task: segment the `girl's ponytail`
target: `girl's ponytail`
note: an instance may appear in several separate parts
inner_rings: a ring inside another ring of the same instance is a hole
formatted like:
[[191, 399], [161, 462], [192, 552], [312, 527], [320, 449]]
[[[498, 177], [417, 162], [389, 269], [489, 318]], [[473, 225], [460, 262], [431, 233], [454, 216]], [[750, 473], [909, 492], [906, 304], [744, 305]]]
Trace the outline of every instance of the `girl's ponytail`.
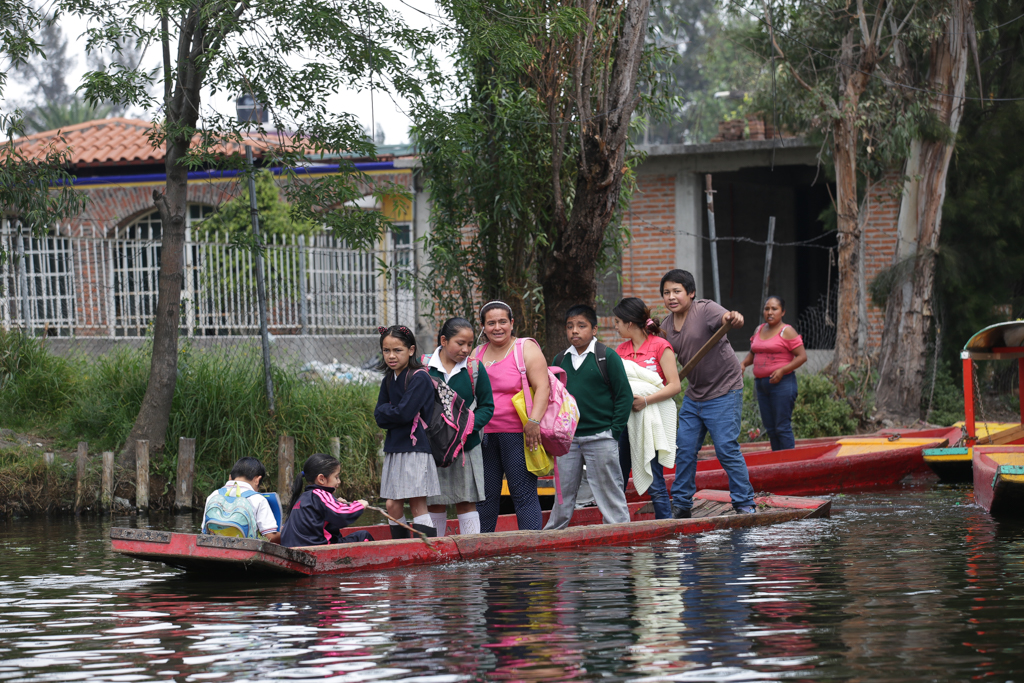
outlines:
[[653, 319], [649, 308], [641, 299], [634, 297], [629, 297], [621, 300], [612, 312], [615, 317], [625, 323], [632, 323], [649, 335], [659, 336], [663, 333], [658, 321]]
[[291, 494], [291, 501], [293, 505], [304, 490], [306, 484], [314, 484], [319, 474], [323, 474], [328, 478], [340, 465], [339, 461], [330, 455], [319, 453], [315, 453], [306, 460], [298, 476], [294, 476]]

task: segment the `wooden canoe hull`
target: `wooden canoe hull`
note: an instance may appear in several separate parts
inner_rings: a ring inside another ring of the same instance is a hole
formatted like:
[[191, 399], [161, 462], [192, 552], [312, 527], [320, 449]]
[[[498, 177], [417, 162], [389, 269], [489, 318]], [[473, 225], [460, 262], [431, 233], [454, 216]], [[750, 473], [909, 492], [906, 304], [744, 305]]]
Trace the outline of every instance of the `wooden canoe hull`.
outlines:
[[[679, 534], [692, 534], [710, 530], [759, 526], [812, 517], [828, 517], [831, 501], [768, 495], [758, 500], [759, 505], [768, 507], [765, 511], [747, 515], [731, 514], [682, 520], [653, 520], [651, 515], [639, 512], [640, 505], [631, 505], [631, 523], [604, 526], [589, 509], [578, 511], [570, 528], [558, 531], [511, 531], [431, 539], [429, 545], [418, 539], [391, 540], [289, 549], [262, 541], [144, 530], [115, 528], [110, 532], [114, 552], [140, 559], [153, 561], [211, 576], [224, 576], [227, 571], [233, 578], [264, 575], [304, 576], [381, 570], [524, 553], [557, 551], [643, 543]], [[704, 491], [697, 495], [700, 500], [728, 505], [728, 491]], [[387, 524], [364, 528], [383, 539], [389, 534]]]
[[977, 504], [994, 516], [1024, 516], [1024, 446], [1018, 445], [1006, 446], [977, 446], [973, 448], [973, 476], [975, 499]]
[[[959, 430], [936, 430], [938, 436], [891, 441], [877, 437], [842, 439], [835, 443], [811, 446], [781, 451], [746, 453], [745, 458], [753, 490], [793, 496], [814, 495], [892, 487], [909, 474], [926, 470], [922, 454], [924, 448], [937, 448], [947, 445], [949, 436]], [[717, 458], [697, 462], [696, 489], [728, 489], [728, 478]], [[627, 501], [641, 500], [631, 481], [627, 488]], [[666, 486], [670, 492], [675, 474], [665, 471]]]

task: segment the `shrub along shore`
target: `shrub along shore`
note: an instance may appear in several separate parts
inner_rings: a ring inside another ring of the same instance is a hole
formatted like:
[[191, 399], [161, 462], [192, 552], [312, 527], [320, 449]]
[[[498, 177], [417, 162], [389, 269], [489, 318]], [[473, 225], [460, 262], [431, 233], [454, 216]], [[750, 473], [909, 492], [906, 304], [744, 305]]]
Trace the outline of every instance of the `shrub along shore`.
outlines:
[[[277, 481], [277, 445], [280, 434], [295, 438], [296, 474], [303, 460], [314, 452], [329, 452], [332, 436], [341, 441], [342, 486], [338, 493], [348, 498], [378, 498], [380, 474], [377, 455], [382, 436], [372, 417], [378, 386], [342, 385], [302, 376], [297, 367], [273, 366], [276, 415], [268, 415], [258, 346], [198, 352], [185, 343], [180, 352], [178, 378], [165, 449], [151, 454], [151, 508], [166, 509], [172, 505], [178, 437], [196, 439], [195, 504], [200, 505], [208, 493], [224, 482], [236, 459], [249, 455], [260, 458], [269, 470], [265, 490], [273, 490]], [[79, 441], [87, 441], [91, 456], [85, 499], [95, 502], [100, 484], [100, 451], [119, 451], [131, 428], [145, 392], [150, 362], [149, 348], [121, 348], [107, 355], [62, 357], [47, 351], [45, 340], [0, 330], [0, 426], [51, 440], [50, 450], [72, 452]], [[41, 449], [21, 445], [0, 449], [0, 515], [71, 511], [75, 500], [75, 468], [70, 458], [58, 458], [53, 466], [44, 466]], [[792, 420], [797, 439], [855, 433], [859, 426], [848, 403], [836, 397], [835, 385], [825, 375], [798, 375], [799, 395]], [[741, 441], [764, 438], [752, 380], [745, 379]], [[115, 496], [134, 499], [134, 472], [115, 472]]]
[[[338, 493], [347, 497], [375, 497], [380, 488], [377, 453], [382, 436], [372, 417], [378, 386], [342, 385], [303, 377], [297, 367], [273, 366], [276, 415], [269, 417], [258, 346], [197, 352], [186, 343], [180, 351], [179, 373], [164, 451], [151, 453], [151, 508], [166, 509], [172, 503], [179, 436], [196, 439], [195, 498], [200, 505], [210, 491], [223, 484], [234, 461], [243, 456], [258, 456], [269, 470], [265, 490], [273, 490], [277, 480], [277, 445], [280, 434], [295, 438], [296, 473], [303, 460], [314, 452], [329, 452], [331, 437], [340, 438], [343, 485]], [[95, 500], [99, 485], [99, 452], [119, 450], [130, 431], [145, 392], [150, 362], [150, 348], [122, 348], [101, 357], [61, 357], [47, 351], [45, 340], [0, 330], [0, 426], [52, 440], [51, 450], [70, 452], [80, 440], [88, 442], [91, 455], [86, 499]], [[39, 450], [24, 445], [0, 450], [0, 514], [29, 513], [71, 509], [74, 497], [74, 465], [67, 460], [46, 468]], [[115, 473], [115, 495], [134, 499], [134, 473]]]

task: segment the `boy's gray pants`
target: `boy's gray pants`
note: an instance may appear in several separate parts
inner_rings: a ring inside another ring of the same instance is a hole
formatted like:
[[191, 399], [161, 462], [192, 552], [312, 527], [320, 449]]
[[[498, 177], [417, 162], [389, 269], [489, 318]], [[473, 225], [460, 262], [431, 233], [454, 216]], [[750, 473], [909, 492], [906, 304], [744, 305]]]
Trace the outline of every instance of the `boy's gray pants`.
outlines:
[[575, 437], [568, 453], [555, 459], [561, 485], [563, 500], [561, 504], [556, 501], [544, 530], [562, 529], [567, 527], [574, 511], [577, 494], [585, 464], [588, 481], [605, 524], [624, 523], [629, 521], [628, 507], [626, 502], [618, 453], [618, 444], [609, 429], [596, 435]]

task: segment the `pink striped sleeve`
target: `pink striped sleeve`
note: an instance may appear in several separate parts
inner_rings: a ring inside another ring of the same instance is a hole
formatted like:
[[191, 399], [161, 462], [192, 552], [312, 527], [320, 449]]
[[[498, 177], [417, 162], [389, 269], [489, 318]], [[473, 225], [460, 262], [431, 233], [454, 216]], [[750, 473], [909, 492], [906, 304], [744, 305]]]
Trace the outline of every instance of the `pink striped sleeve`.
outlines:
[[361, 512], [365, 509], [363, 505], [357, 501], [352, 503], [344, 504], [339, 501], [331, 494], [321, 489], [314, 489], [313, 493], [319, 497], [328, 510], [340, 514], [353, 514]]

